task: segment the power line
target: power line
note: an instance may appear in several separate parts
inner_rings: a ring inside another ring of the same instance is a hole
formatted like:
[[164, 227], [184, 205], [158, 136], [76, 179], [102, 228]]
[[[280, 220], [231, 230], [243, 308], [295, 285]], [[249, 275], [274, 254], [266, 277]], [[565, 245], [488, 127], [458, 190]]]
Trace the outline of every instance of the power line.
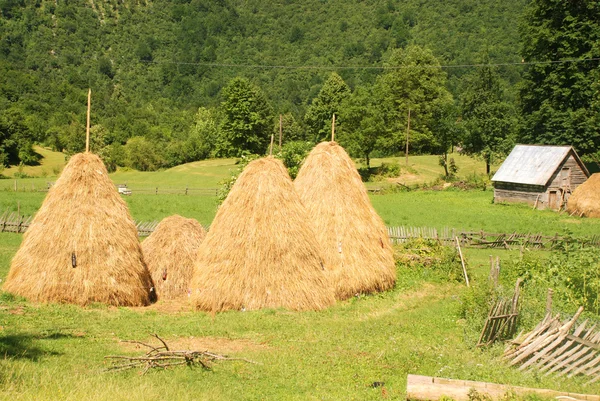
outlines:
[[571, 59], [544, 61], [493, 63], [485, 64], [481, 63], [448, 65], [438, 65], [428, 64], [401, 66], [325, 66], [311, 65], [305, 66], [295, 65], [271, 65], [249, 64], [219, 63], [190, 62], [143, 60], [142, 62], [150, 64], [163, 64], [200, 66], [222, 68], [270, 69], [284, 69], [307, 70], [392, 70], [405, 69], [426, 68], [449, 69], [457, 68], [515, 66], [542, 65], [578, 63], [600, 61], [600, 56], [595, 58], [579, 59]]

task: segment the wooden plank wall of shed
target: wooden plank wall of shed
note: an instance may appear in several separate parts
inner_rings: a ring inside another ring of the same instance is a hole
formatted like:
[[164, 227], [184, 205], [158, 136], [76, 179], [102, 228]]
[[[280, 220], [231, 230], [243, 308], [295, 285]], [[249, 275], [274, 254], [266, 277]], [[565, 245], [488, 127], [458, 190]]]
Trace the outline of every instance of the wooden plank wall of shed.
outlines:
[[531, 205], [535, 204], [537, 199], [538, 208], [544, 208], [547, 203], [547, 199], [548, 195], [545, 191], [545, 187], [532, 185], [501, 182], [494, 182], [494, 202], [506, 202], [527, 203]]
[[[570, 188], [572, 192], [580, 185], [587, 180], [587, 175], [575, 159], [571, 151], [569, 155], [558, 167], [552, 176], [547, 186], [545, 187], [523, 184], [500, 182], [494, 183], [494, 198], [495, 202], [520, 202], [535, 205], [539, 209], [546, 209], [549, 205], [549, 195], [550, 191], [557, 191], [558, 196], [560, 197], [563, 182], [561, 172], [563, 168], [570, 168]], [[570, 194], [566, 194], [565, 202]]]
[[566, 202], [572, 192], [580, 185], [587, 180], [587, 175], [575, 159], [571, 152], [565, 160], [556, 170], [549, 181], [545, 191], [548, 195], [552, 191], [557, 191], [558, 196], [561, 197], [561, 191], [565, 189], [565, 185], [561, 173], [564, 168], [569, 168], [569, 178], [568, 185], [571, 192], [566, 192], [564, 196], [564, 201]]

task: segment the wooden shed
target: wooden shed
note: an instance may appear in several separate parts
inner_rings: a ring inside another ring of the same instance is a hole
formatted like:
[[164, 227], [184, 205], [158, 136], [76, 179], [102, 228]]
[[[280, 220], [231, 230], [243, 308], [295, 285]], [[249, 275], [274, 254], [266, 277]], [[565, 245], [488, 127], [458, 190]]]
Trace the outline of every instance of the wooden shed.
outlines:
[[568, 146], [516, 145], [492, 179], [494, 190], [494, 202], [520, 202], [529, 203], [539, 209], [551, 208], [558, 211], [565, 205], [572, 192], [589, 177], [589, 172], [573, 148]]

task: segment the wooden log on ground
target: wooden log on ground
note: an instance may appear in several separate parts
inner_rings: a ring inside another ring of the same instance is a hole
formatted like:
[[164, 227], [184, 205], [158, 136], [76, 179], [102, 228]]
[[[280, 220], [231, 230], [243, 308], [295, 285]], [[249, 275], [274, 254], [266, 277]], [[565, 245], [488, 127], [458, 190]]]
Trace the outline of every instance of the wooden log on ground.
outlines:
[[547, 397], [569, 397], [570, 401], [600, 401], [600, 396], [596, 395], [563, 392], [546, 389], [539, 389], [497, 384], [493, 383], [461, 380], [457, 380], [408, 374], [406, 395], [407, 400], [424, 401], [435, 401], [439, 400], [443, 397], [449, 397], [456, 401], [470, 401], [469, 392], [476, 390], [480, 395], [489, 397], [493, 401], [504, 399], [506, 393], [513, 393], [520, 396], [531, 394]]

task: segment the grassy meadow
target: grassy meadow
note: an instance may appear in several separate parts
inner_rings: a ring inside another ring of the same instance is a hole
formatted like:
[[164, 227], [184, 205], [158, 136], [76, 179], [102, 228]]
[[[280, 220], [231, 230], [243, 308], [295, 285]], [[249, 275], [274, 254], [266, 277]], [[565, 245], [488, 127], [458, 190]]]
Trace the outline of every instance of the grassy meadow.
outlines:
[[[130, 308], [93, 305], [83, 308], [69, 305], [38, 305], [0, 291], [0, 400], [330, 400], [401, 400], [405, 398], [406, 378], [408, 373], [511, 384], [593, 394], [600, 394], [600, 383], [585, 386], [582, 378], [549, 377], [533, 372], [521, 372], [501, 360], [503, 344], [485, 350], [475, 348], [479, 331], [465, 320], [462, 311], [464, 297], [468, 291], [462, 282], [449, 282], [425, 270], [398, 266], [398, 283], [393, 290], [376, 295], [356, 297], [320, 312], [293, 312], [278, 310], [222, 313], [215, 315], [191, 311], [186, 303], [159, 303], [146, 308]], [[374, 206], [388, 225], [424, 226], [507, 232], [569, 233], [578, 236], [588, 236], [600, 232], [600, 222], [590, 219], [573, 218], [550, 211], [536, 211], [527, 206], [492, 204], [492, 191], [445, 190], [400, 192], [371, 196]], [[213, 188], [235, 168], [235, 160], [202, 161], [155, 173], [120, 171], [111, 175], [115, 183], [127, 183], [134, 191], [132, 196], [123, 196], [136, 220], [157, 220], [175, 213], [195, 218], [207, 226], [213, 220], [217, 205], [215, 196], [136, 193], [134, 188], [161, 187], [182, 187]], [[153, 332], [162, 337], [174, 348], [206, 350], [252, 360], [258, 364], [235, 361], [216, 362], [210, 371], [197, 368], [179, 367], [140, 375], [138, 371], [105, 372], [107, 355], [141, 355], [143, 350], [121, 340], [151, 341]], [[33, 214], [40, 206], [46, 193], [12, 190], [13, 180], [0, 180], [0, 211], [21, 209], [22, 214]], [[518, 257], [517, 251], [464, 249], [472, 281], [476, 284], [487, 281], [489, 255], [500, 256], [503, 260]], [[5, 281], [12, 257], [21, 243], [22, 235], [0, 232], [0, 280]], [[433, 163], [411, 167], [420, 177], [436, 178]], [[18, 180], [20, 188], [43, 185], [47, 177]], [[383, 387], [372, 386], [376, 381], [385, 383]]]

